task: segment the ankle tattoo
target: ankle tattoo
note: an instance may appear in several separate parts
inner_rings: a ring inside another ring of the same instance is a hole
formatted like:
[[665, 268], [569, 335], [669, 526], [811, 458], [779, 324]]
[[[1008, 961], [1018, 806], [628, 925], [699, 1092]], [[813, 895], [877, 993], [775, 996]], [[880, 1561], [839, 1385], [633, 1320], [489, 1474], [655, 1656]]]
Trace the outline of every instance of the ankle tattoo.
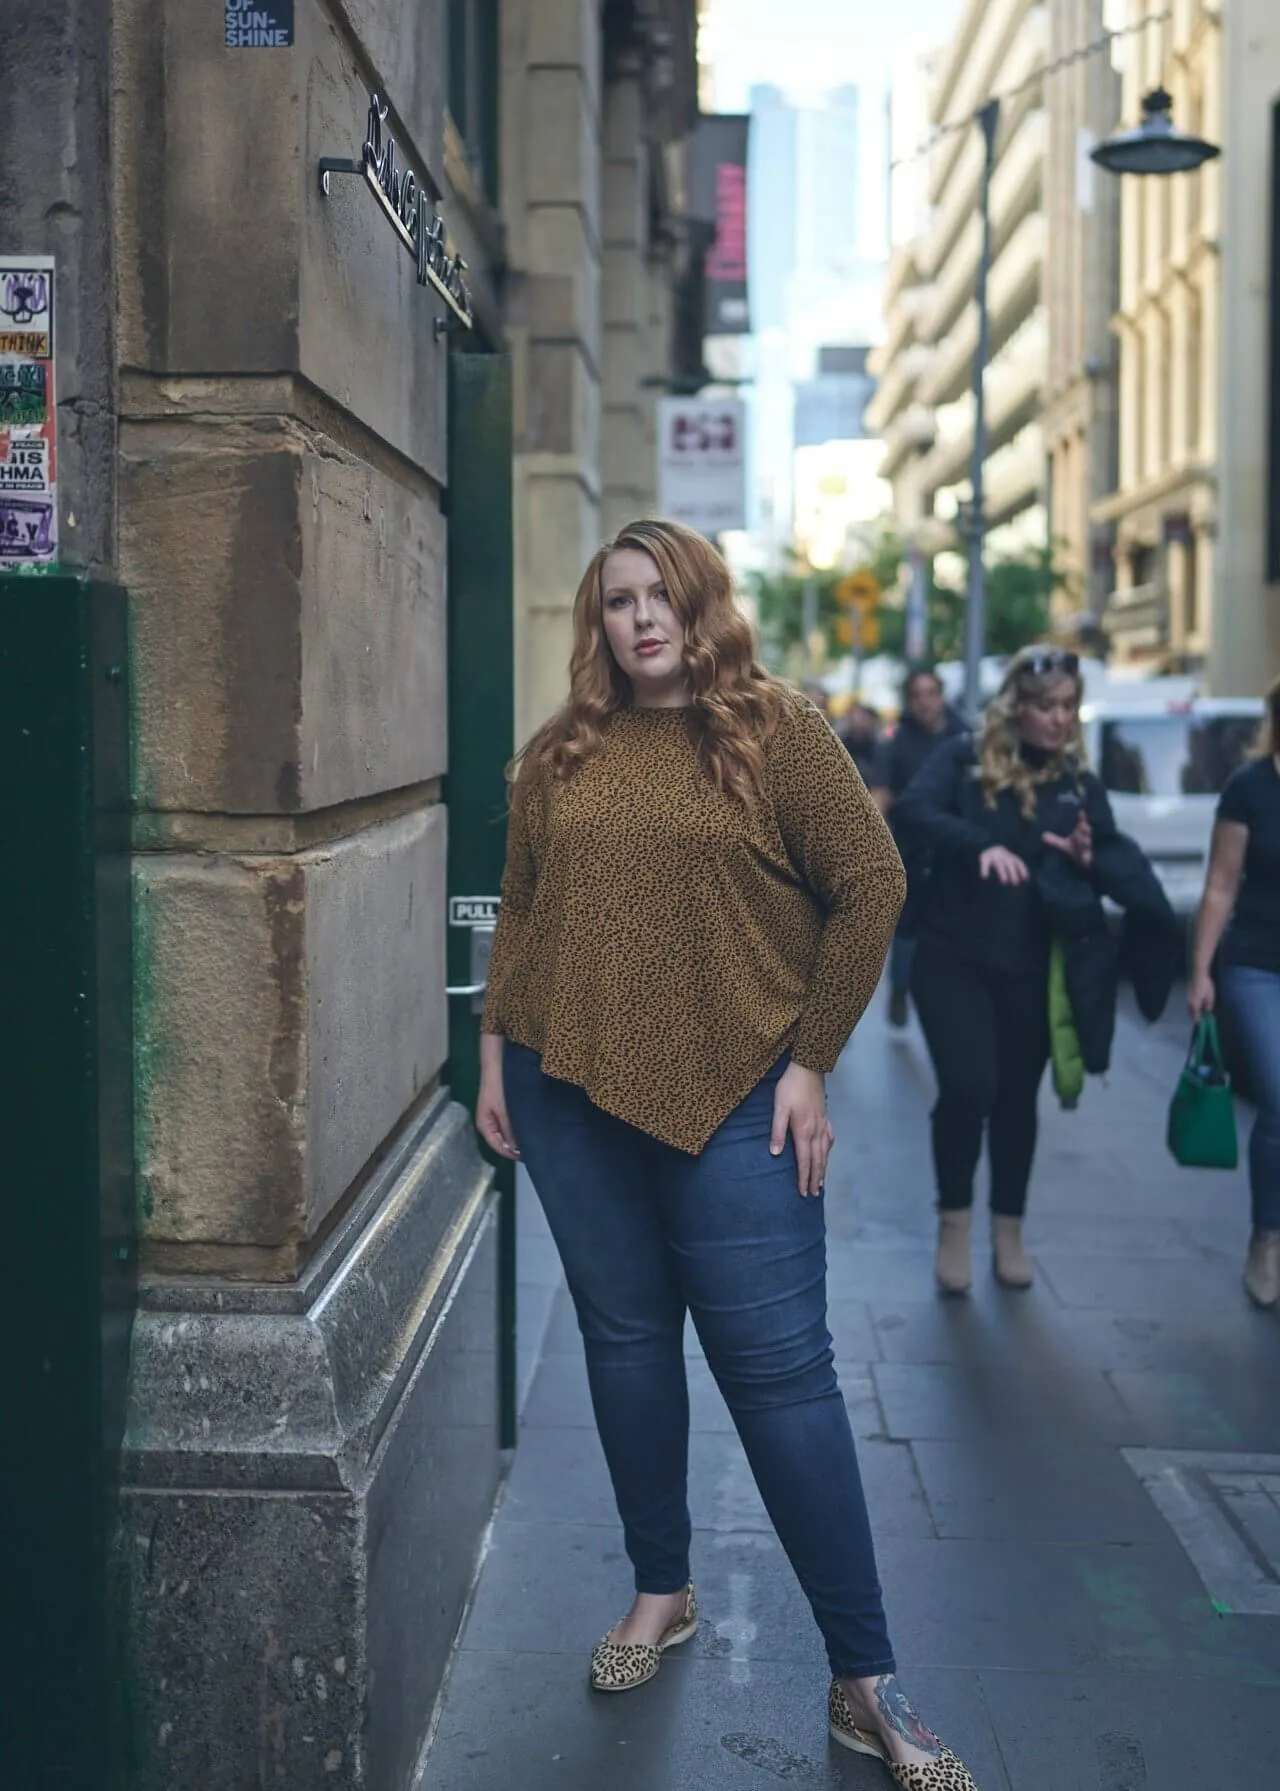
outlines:
[[877, 1709], [884, 1723], [907, 1744], [931, 1756], [937, 1756], [941, 1750], [941, 1742], [925, 1725], [894, 1675], [883, 1675], [875, 1681], [874, 1691]]

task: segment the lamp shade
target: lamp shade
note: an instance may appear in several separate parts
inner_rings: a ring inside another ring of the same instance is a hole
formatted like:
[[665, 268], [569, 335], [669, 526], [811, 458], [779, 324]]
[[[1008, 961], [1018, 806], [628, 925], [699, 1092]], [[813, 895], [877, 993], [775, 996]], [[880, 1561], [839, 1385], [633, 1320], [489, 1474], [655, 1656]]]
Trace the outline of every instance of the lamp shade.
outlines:
[[1178, 130], [1172, 122], [1172, 99], [1166, 91], [1158, 88], [1143, 99], [1144, 121], [1135, 129], [1117, 133], [1091, 151], [1092, 160], [1113, 174], [1166, 175], [1194, 170], [1220, 154], [1220, 147], [1204, 139]]

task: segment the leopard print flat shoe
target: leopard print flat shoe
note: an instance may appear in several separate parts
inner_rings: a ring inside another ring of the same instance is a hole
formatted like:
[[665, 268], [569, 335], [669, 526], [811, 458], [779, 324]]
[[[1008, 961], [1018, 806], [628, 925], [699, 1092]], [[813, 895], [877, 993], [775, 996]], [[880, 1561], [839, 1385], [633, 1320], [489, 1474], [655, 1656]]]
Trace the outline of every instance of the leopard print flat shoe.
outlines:
[[635, 1688], [651, 1679], [658, 1672], [662, 1655], [666, 1650], [691, 1638], [698, 1628], [698, 1609], [694, 1587], [691, 1581], [687, 1588], [683, 1613], [663, 1633], [656, 1645], [645, 1643], [615, 1643], [607, 1636], [598, 1643], [592, 1655], [589, 1678], [591, 1687], [600, 1692], [621, 1692]]
[[877, 1738], [856, 1726], [852, 1712], [838, 1680], [833, 1679], [830, 1687], [828, 1713], [830, 1735], [836, 1742], [852, 1751], [878, 1759], [885, 1765], [895, 1782], [907, 1791], [977, 1791], [976, 1784], [964, 1764], [944, 1746], [936, 1758], [924, 1764], [900, 1764], [892, 1761]]

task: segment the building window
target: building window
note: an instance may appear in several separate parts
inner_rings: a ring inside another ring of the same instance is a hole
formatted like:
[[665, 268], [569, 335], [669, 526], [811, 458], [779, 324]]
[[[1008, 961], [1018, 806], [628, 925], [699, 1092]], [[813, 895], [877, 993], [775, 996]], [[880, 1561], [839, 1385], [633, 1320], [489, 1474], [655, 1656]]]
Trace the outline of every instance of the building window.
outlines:
[[448, 46], [447, 109], [461, 138], [477, 185], [491, 204], [498, 204], [497, 78], [498, 64], [498, 0], [448, 0], [446, 23]]
[[1199, 608], [1199, 572], [1200, 538], [1194, 534], [1183, 549], [1183, 639], [1189, 641], [1197, 635], [1200, 623]]

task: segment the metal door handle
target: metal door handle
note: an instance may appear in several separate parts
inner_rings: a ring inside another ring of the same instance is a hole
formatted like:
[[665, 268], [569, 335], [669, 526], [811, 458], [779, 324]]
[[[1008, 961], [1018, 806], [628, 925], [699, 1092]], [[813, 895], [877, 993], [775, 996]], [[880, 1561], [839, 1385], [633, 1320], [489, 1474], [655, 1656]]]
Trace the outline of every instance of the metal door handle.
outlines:
[[483, 1011], [483, 999], [487, 990], [489, 964], [495, 930], [492, 925], [475, 925], [470, 928], [469, 972], [471, 980], [466, 985], [450, 985], [446, 987], [446, 996], [472, 1000], [474, 1013], [479, 1014]]

